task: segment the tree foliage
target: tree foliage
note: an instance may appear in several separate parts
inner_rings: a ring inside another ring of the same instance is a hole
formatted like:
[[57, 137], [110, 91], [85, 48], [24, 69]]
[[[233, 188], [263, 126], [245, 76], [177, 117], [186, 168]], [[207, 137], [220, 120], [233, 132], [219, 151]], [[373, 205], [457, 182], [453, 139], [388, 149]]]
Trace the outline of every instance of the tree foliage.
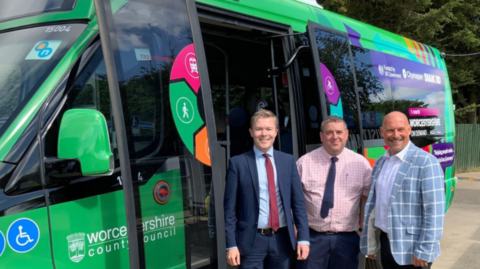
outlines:
[[479, 123], [480, 103], [480, 55], [461, 57], [449, 55], [456, 54], [466, 54], [480, 52], [480, 0], [405, 0], [401, 1], [395, 0], [317, 0], [324, 8], [395, 33], [435, 47], [446, 54], [446, 61], [456, 109], [455, 114], [456, 121], [460, 123]]

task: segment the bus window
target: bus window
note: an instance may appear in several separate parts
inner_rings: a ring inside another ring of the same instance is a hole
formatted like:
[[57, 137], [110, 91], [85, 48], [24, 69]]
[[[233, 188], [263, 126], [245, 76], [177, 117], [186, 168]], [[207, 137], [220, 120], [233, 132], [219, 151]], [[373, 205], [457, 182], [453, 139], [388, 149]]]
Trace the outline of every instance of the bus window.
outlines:
[[358, 47], [352, 46], [352, 50], [359, 88], [362, 115], [363, 135], [366, 148], [375, 147], [382, 147], [384, 143], [379, 129], [386, 114], [392, 111], [400, 111], [406, 114], [410, 121], [412, 128], [411, 138], [413, 143], [420, 147], [428, 146], [440, 140], [445, 134], [445, 120], [440, 116], [445, 114], [445, 92], [443, 88], [444, 74], [442, 70], [409, 60]]
[[[316, 148], [321, 147], [320, 134], [320, 127], [322, 119], [321, 110], [321, 102], [315, 79], [315, 70], [313, 64], [312, 58], [310, 54], [305, 53], [300, 55], [298, 61], [302, 94], [303, 110], [306, 134], [305, 142], [306, 146], [306, 151], [307, 153]], [[296, 37], [296, 43], [297, 47], [308, 44], [307, 36], [301, 35]]]
[[314, 28], [314, 42], [316, 42], [316, 48], [318, 51], [319, 63], [315, 63], [317, 70], [320, 70], [321, 76], [321, 85], [325, 95], [327, 111], [327, 115], [335, 115], [344, 118], [347, 124], [349, 131], [349, 138], [347, 142], [347, 147], [353, 150], [357, 150], [362, 146], [360, 142], [355, 139], [358, 135], [360, 130], [359, 122], [357, 94], [355, 89], [354, 70], [352, 66], [352, 59], [350, 53], [350, 43], [346, 36], [327, 31]]
[[[357, 81], [359, 89], [359, 95], [362, 117], [363, 137], [366, 149], [367, 148], [382, 146], [385, 144], [381, 136], [379, 128], [382, 124], [384, 118], [386, 114], [394, 110], [400, 110], [399, 106], [395, 107], [395, 103], [392, 94], [392, 89], [388, 85], [383, 86], [375, 71], [375, 67], [372, 62], [370, 50], [369, 49], [352, 46], [352, 53], [353, 55]], [[356, 141], [360, 141], [358, 137]]]
[[51, 12], [57, 12], [70, 10], [74, 7], [76, 0], [22, 0], [8, 3], [4, 1], [0, 2], [0, 22], [5, 20], [9, 20], [19, 18]]
[[36, 92], [45, 80], [85, 28], [87, 25], [79, 24], [60, 24], [59, 27], [64, 27], [70, 31], [56, 32], [47, 32], [50, 26], [46, 26], [22, 29], [17, 31], [0, 33], [0, 54], [3, 55], [0, 67], [0, 110], [0, 137], [18, 114], [26, 105], [30, 99]]
[[42, 189], [42, 182], [40, 172], [40, 164], [38, 148], [38, 143], [35, 141], [27, 152], [21, 163], [13, 174], [5, 185], [4, 190], [7, 195], [17, 195], [29, 192], [37, 191]]

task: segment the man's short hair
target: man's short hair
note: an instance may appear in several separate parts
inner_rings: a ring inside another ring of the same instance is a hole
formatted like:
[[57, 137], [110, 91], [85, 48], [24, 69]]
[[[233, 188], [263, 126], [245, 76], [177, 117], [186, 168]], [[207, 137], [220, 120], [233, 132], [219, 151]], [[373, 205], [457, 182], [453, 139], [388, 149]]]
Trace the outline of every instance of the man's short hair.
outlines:
[[329, 123], [343, 123], [346, 131], [348, 129], [345, 121], [341, 118], [337, 116], [328, 116], [322, 121], [321, 126], [321, 132], [323, 132], [324, 128], [325, 125]]
[[250, 128], [253, 128], [253, 126], [258, 119], [261, 118], [268, 118], [272, 117], [275, 118], [275, 125], [278, 130], [278, 119], [274, 113], [268, 110], [262, 109], [261, 109], [254, 113], [254, 114], [251, 118], [250, 124]]

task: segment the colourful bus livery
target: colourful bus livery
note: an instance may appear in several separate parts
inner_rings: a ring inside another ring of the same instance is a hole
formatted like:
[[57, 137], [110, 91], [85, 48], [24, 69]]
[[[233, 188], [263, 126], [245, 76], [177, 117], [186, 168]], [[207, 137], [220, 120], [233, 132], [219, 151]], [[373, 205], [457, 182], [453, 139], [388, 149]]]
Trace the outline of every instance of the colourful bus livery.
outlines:
[[223, 186], [229, 158], [251, 149], [253, 144], [249, 131], [250, 117], [260, 108], [270, 109], [278, 116], [279, 130], [274, 148], [298, 157], [321, 146], [319, 134], [322, 120], [331, 114], [345, 118], [349, 132], [347, 147], [365, 156], [372, 165], [387, 149], [379, 130], [386, 113], [397, 110], [406, 114], [412, 127], [411, 142], [437, 157], [445, 173], [447, 207], [451, 204], [455, 191], [454, 164], [455, 160], [453, 103], [449, 77], [444, 60], [435, 48], [328, 11], [309, 0], [259, 1], [205, 0], [94, 0], [39, 0], [23, 7], [20, 2], [0, 3], [0, 188], [0, 268], [226, 268], [223, 210]]

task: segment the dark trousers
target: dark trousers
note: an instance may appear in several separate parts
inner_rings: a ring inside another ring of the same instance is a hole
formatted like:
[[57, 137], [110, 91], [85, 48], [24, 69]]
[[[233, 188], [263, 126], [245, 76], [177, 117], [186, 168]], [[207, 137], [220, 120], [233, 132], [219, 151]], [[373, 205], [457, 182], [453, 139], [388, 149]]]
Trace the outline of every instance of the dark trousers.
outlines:
[[386, 233], [382, 232], [380, 237], [381, 249], [381, 262], [383, 269], [430, 269], [432, 264], [433, 263], [428, 263], [428, 267], [416, 267], [412, 264], [408, 265], [399, 265], [395, 260], [392, 254], [389, 239]]
[[360, 236], [355, 232], [348, 232], [331, 234], [321, 233], [314, 230], [310, 229], [310, 252], [306, 261], [297, 261], [297, 269], [354, 269], [358, 268], [359, 244]]
[[290, 262], [290, 255], [292, 248], [287, 227], [272, 235], [263, 235], [259, 233], [256, 236], [253, 248], [249, 255], [241, 255], [239, 269], [278, 269], [288, 269]]

